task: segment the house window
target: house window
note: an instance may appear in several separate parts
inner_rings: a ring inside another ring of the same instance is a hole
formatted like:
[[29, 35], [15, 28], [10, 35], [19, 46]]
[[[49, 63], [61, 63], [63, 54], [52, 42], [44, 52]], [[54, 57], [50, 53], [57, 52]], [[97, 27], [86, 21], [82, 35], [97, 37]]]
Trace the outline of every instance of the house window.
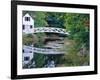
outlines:
[[32, 51], [29, 52], [32, 53]]
[[32, 25], [30, 25], [30, 29], [32, 29]]
[[24, 31], [25, 28], [25, 25], [22, 26]]
[[25, 21], [30, 21], [30, 17], [25, 17]]
[[25, 52], [23, 48], [22, 52], [24, 53]]
[[28, 61], [29, 59], [29, 57], [24, 57], [24, 61]]

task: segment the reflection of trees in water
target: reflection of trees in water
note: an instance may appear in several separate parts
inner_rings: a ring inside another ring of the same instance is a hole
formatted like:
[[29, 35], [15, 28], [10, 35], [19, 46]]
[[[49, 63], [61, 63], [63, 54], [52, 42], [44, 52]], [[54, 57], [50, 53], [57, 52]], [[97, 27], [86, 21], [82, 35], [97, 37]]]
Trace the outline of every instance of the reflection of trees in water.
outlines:
[[[61, 65], [66, 66], [81, 66], [86, 65], [84, 66], [89, 65], [89, 52], [88, 48], [87, 50], [85, 46], [80, 47], [76, 47], [78, 46], [76, 42], [73, 40], [67, 39], [67, 43], [65, 40], [64, 46], [63, 50], [64, 48], [66, 52], [64, 55], [64, 57], [63, 55], [61, 59], [62, 63]], [[66, 51], [66, 49], [67, 49], [67, 50]]]
[[[64, 40], [64, 44], [62, 50], [60, 47], [60, 52], [61, 50], [67, 52], [65, 54], [61, 55], [47, 55], [36, 53], [34, 57], [34, 59], [31, 59], [35, 61], [35, 67], [32, 63], [33, 61], [30, 63], [24, 66], [24, 67], [29, 68], [37, 68], [48, 67], [52, 66], [50, 67], [54, 66], [57, 67], [72, 66], [78, 66], [89, 65], [89, 51], [83, 46], [80, 48], [79, 49], [76, 47], [74, 46], [77, 46], [76, 42], [73, 40], [71, 40], [67, 38], [65, 39]], [[54, 63], [51, 62], [54, 61]]]

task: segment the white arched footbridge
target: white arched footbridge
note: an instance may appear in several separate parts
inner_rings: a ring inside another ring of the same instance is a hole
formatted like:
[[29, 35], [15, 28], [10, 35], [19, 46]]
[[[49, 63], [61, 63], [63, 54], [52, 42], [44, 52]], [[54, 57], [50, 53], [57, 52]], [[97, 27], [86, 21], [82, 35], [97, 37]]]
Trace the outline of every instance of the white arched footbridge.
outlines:
[[34, 28], [34, 33], [44, 32], [57, 33], [64, 34], [68, 35], [70, 33], [66, 32], [66, 30], [62, 28], [47, 27], [37, 27], [39, 28]]

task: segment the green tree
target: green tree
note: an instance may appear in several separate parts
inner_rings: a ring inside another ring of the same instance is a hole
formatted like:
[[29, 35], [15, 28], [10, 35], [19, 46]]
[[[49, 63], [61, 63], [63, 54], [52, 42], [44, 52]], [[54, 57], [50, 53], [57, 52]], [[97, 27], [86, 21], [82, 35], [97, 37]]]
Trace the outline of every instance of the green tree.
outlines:
[[89, 49], [89, 14], [79, 14], [71, 13], [73, 14], [68, 14], [64, 15], [65, 21], [64, 25], [66, 29], [66, 30], [70, 31], [70, 35], [69, 38], [75, 40], [79, 47], [83, 45], [88, 49]]
[[64, 24], [63, 14], [65, 13], [52, 12], [47, 12], [46, 16], [46, 20], [48, 24], [49, 27], [54, 27], [63, 28], [64, 27], [63, 23]]
[[35, 16], [35, 20], [34, 24], [35, 22], [35, 27], [44, 27], [48, 25], [45, 19], [46, 17], [46, 12], [40, 12], [36, 11], [34, 14]]
[[64, 63], [67, 67], [68, 65], [72, 66], [76, 66], [85, 65], [83, 64], [88, 65], [89, 63], [89, 14], [82, 14], [70, 13], [70, 14], [69, 13], [65, 14], [64, 13], [63, 17], [65, 21], [64, 22], [64, 26], [66, 29], [67, 32], [68, 30], [70, 35], [68, 36], [69, 42], [67, 39], [67, 43], [69, 43], [69, 45], [66, 45], [66, 40], [64, 44], [65, 45], [65, 49], [67, 49], [67, 51], [63, 58], [61, 59], [64, 59]]
[[66, 29], [66, 31], [69, 31], [70, 36], [69, 34], [68, 38], [66, 38], [64, 42], [64, 46], [62, 50], [63, 50], [67, 53], [63, 55], [65, 56], [63, 56], [61, 57], [60, 62], [61, 62], [60, 65], [67, 66], [78, 66], [85, 65], [89, 65], [89, 14], [83, 14], [69, 13], [65, 13], [67, 14], [62, 14], [62, 18], [64, 22], [64, 24], [62, 24]]

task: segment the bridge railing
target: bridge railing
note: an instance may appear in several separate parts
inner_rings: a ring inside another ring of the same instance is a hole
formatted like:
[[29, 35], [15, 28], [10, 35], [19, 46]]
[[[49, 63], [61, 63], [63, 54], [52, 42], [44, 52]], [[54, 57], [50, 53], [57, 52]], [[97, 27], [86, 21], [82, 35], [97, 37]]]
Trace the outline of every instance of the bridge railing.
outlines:
[[50, 49], [38, 48], [34, 47], [33, 50], [33, 52], [44, 54], [64, 54], [64, 51], [56, 50], [58, 49]]
[[29, 46], [23, 46], [23, 49], [27, 49], [26, 50], [27, 53], [31, 51], [36, 53], [47, 54], [64, 54], [65, 52], [58, 49], [50, 49], [44, 48], [40, 48]]
[[57, 33], [65, 34], [69, 35], [68, 31], [67, 33], [65, 29], [61, 28], [48, 27], [40, 27], [38, 28], [34, 28], [34, 33], [42, 32], [46, 32]]

